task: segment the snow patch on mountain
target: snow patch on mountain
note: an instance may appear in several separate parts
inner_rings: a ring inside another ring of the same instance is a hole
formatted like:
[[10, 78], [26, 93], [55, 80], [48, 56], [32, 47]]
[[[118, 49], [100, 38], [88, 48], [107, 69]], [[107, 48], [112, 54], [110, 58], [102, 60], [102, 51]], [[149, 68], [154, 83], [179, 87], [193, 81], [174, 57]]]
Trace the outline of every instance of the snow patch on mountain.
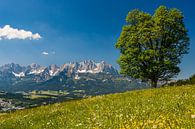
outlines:
[[45, 71], [43, 70], [45, 69], [36, 69], [31, 71], [27, 74], [33, 74], [37, 75]]
[[25, 73], [24, 72], [16, 73], [12, 72], [15, 77], [24, 77], [25, 75]]

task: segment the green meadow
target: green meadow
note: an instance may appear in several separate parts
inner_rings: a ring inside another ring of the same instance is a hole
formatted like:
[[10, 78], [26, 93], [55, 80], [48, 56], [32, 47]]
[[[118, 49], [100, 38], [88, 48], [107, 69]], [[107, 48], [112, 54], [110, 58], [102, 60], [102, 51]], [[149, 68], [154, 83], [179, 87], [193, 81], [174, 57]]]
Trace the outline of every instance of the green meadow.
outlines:
[[129, 129], [144, 128], [149, 129], [154, 128], [163, 129], [165, 128], [170, 129], [179, 128], [188, 129], [195, 128], [195, 86], [181, 86], [179, 87], [169, 87], [153, 89], [149, 89], [133, 91], [122, 93], [115, 94], [105, 95], [78, 100], [73, 100], [68, 102], [58, 103], [46, 106], [39, 107], [30, 109], [19, 110], [11, 113], [0, 114], [0, 129], [54, 129], [58, 128], [65, 129], [120, 129]]

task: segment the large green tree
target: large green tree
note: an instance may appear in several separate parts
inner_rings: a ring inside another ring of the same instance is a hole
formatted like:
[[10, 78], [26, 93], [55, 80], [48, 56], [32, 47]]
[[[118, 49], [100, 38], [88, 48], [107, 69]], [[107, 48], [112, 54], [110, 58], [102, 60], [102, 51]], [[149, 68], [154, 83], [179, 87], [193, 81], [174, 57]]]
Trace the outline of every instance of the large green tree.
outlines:
[[181, 61], [183, 54], [188, 53], [189, 45], [189, 38], [183, 21], [184, 17], [181, 11], [175, 8], [168, 9], [164, 6], [160, 6], [153, 15], [144, 12], [136, 9], [128, 13], [126, 20], [126, 25], [124, 25], [120, 36], [116, 44], [116, 48], [120, 50], [121, 55], [118, 61], [121, 68], [121, 73], [135, 78], [141, 79], [144, 81], [150, 81], [152, 87], [156, 88], [159, 81], [166, 81], [179, 73], [181, 69], [177, 66]]

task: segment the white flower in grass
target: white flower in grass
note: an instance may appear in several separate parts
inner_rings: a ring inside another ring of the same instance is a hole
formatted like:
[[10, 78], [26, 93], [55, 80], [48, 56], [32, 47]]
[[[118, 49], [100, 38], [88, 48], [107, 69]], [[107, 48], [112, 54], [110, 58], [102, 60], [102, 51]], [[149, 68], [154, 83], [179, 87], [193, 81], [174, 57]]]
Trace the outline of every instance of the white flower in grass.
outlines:
[[81, 123], [78, 124], [74, 126], [81, 126], [83, 124]]
[[191, 115], [191, 118], [194, 119], [195, 118], [195, 114]]

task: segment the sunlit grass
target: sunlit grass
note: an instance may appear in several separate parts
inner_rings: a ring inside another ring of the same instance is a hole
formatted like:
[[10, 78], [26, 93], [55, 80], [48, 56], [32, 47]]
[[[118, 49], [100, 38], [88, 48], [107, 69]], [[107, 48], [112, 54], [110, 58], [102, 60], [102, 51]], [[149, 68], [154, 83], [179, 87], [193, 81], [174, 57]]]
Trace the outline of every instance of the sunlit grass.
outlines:
[[54, 104], [52, 105], [18, 111], [11, 113], [0, 115], [0, 128], [28, 129], [33, 128], [37, 129], [50, 128], [68, 128], [66, 129], [76, 128], [80, 129], [84, 128], [89, 129], [93, 128], [108, 129], [128, 128], [132, 129], [139, 128], [162, 128], [162, 129], [166, 128], [170, 129], [175, 128], [195, 128], [195, 86], [183, 86], [181, 87], [172, 87], [146, 90], [134, 91], [118, 94], [107, 95], [103, 96], [99, 96], [81, 100], [76, 100], [68, 102]]
[[39, 95], [33, 94], [31, 95], [25, 98], [35, 99], [46, 98], [51, 98], [51, 97], [44, 95]]

